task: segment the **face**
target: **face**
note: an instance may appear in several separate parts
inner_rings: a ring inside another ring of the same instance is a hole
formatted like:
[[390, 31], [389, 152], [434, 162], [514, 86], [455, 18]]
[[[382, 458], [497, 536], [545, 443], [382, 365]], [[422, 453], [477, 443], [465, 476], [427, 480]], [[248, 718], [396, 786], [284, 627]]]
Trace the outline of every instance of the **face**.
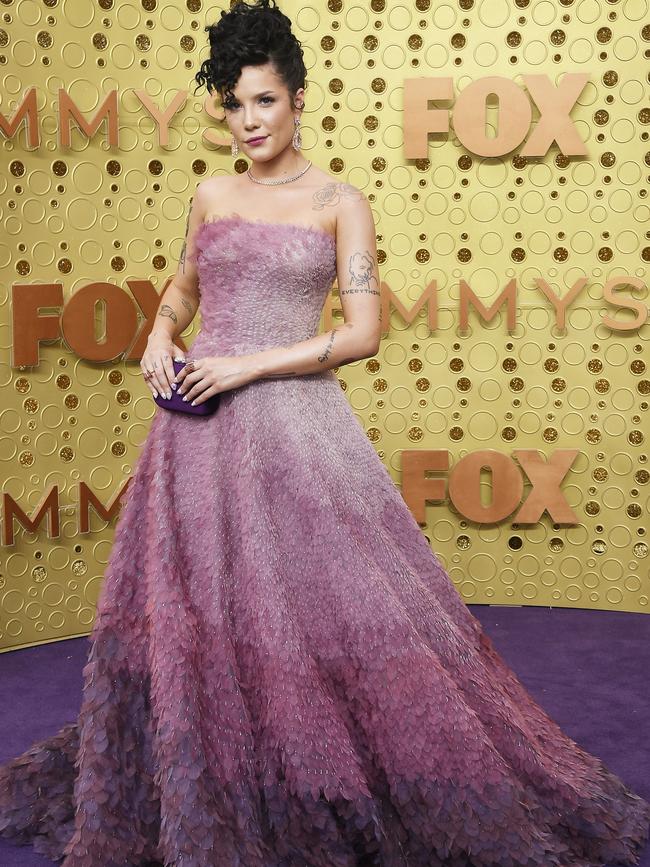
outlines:
[[[271, 62], [257, 66], [244, 66], [237, 84], [232, 90], [235, 98], [223, 101], [226, 120], [241, 151], [253, 161], [269, 161], [292, 149], [292, 141], [295, 129], [294, 117], [300, 117], [302, 109], [292, 105], [289, 92]], [[295, 95], [295, 106], [304, 106], [304, 88], [300, 88]], [[256, 137], [266, 137], [262, 143], [255, 145], [247, 141]]]

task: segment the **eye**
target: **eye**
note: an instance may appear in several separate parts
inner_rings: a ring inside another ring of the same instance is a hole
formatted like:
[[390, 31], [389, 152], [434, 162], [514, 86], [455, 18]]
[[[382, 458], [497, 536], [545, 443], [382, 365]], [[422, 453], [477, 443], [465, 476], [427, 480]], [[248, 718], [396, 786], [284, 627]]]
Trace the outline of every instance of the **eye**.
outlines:
[[[230, 110], [238, 108], [240, 104], [235, 101], [231, 101], [224, 104], [224, 107]], [[274, 98], [270, 96], [263, 96], [260, 100], [267, 100], [272, 103], [275, 102]]]

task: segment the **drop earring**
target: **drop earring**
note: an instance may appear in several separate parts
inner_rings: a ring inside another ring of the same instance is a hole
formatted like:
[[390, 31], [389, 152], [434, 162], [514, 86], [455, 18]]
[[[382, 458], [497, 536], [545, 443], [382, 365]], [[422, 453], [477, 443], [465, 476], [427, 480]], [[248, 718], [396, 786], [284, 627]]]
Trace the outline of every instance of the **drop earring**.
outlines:
[[231, 142], [231, 154], [234, 158], [239, 152], [239, 150], [237, 142], [235, 137], [233, 135], [233, 138]]
[[[302, 140], [301, 136], [300, 125], [301, 121], [299, 116], [294, 116], [294, 124], [295, 126], [292, 144], [295, 150], [300, 150], [302, 147]], [[299, 107], [300, 109], [304, 108], [304, 104]]]

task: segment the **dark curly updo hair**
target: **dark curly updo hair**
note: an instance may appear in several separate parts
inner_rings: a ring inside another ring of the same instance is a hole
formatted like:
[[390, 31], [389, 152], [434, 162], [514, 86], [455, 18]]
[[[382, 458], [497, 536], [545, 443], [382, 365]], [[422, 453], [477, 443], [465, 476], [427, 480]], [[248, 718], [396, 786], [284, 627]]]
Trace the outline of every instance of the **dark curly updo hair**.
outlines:
[[305, 85], [306, 71], [301, 43], [291, 31], [291, 20], [276, 7], [275, 0], [259, 0], [253, 5], [237, 0], [228, 11], [222, 10], [220, 20], [204, 29], [209, 33], [210, 57], [203, 62], [195, 77], [198, 87], [206, 85], [209, 92], [216, 91], [221, 95], [225, 107], [234, 96], [232, 92], [241, 74], [242, 67], [248, 65], [261, 65], [271, 61], [291, 95]]

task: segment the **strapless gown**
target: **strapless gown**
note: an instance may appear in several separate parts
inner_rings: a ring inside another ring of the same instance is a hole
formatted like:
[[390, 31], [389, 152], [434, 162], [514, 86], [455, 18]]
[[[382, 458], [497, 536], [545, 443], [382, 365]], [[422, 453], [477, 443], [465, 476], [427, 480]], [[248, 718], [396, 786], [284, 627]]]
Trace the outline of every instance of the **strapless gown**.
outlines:
[[[205, 419], [157, 408], [122, 503], [91, 635], [80, 714], [76, 720], [0, 768], [0, 833], [71, 867], [122, 867], [155, 863], [178, 867], [584, 867], [613, 863], [635, 865], [650, 828], [650, 804], [565, 734], [527, 692], [463, 602], [355, 416], [332, 370], [257, 381], [223, 394], [220, 409]], [[201, 226], [197, 246], [202, 326], [188, 357], [248, 353], [313, 337], [336, 273], [336, 241], [319, 228], [231, 216]]]

